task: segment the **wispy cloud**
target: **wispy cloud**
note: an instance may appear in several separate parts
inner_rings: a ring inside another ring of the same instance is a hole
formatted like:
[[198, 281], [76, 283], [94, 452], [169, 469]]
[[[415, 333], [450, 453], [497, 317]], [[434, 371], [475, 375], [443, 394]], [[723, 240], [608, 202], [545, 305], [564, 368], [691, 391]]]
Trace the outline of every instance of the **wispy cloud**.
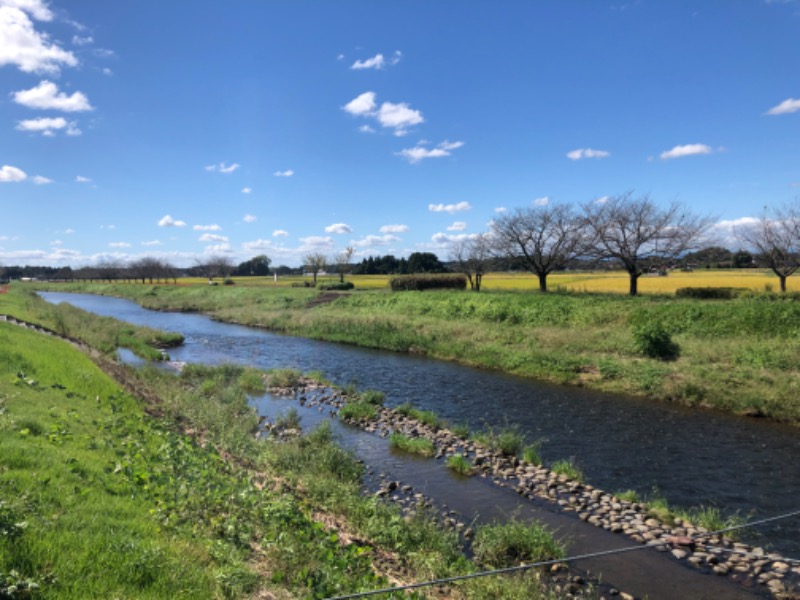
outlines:
[[241, 191], [242, 194], [249, 194], [252, 192], [252, 188], [248, 187], [244, 187]]
[[114, 242], [107, 244], [110, 246], [108, 247], [117, 248], [127, 248], [131, 247], [131, 244], [126, 242]]
[[416, 147], [402, 150], [396, 154], [405, 158], [412, 164], [428, 158], [440, 158], [450, 156], [452, 150], [462, 147], [465, 143], [460, 141], [454, 142], [444, 141], [434, 148], [427, 148], [421, 145], [417, 145]]
[[445, 246], [452, 244], [456, 242], [462, 241], [474, 238], [476, 234], [459, 234], [453, 235], [440, 232], [432, 236], [432, 241], [438, 245]]
[[604, 158], [610, 156], [609, 151], [591, 149], [590, 148], [572, 150], [565, 155], [572, 160], [579, 160], [587, 158]]
[[187, 225], [184, 221], [172, 219], [174, 218], [168, 214], [158, 221], [158, 227], [175, 227], [179, 228], [184, 227]]
[[210, 225], [194, 225], [192, 230], [199, 231], [218, 231], [222, 228], [217, 224], [212, 224]]
[[387, 246], [402, 240], [398, 237], [390, 234], [380, 236], [374, 235], [369, 235], [359, 240], [350, 241], [352, 245], [359, 248], [380, 247]]
[[75, 183], [91, 183], [93, 179], [79, 175], [78, 174], [75, 178]]
[[389, 225], [385, 225], [379, 228], [380, 233], [388, 234], [395, 233], [405, 233], [409, 231], [409, 226], [402, 224], [393, 224]]
[[44, 185], [52, 183], [54, 181], [46, 177], [38, 175], [35, 176], [31, 178], [34, 184], [39, 185]]
[[284, 171], [275, 171], [273, 175], [277, 177], [292, 177], [295, 173], [292, 169], [288, 169]]
[[456, 221], [451, 225], [447, 227], [448, 232], [449, 231], [464, 231], [467, 227], [467, 223], [463, 221]]
[[243, 218], [244, 223], [251, 223], [256, 221], [257, 220], [256, 216], [250, 214], [246, 214]]
[[789, 98], [768, 110], [766, 114], [771, 115], [779, 115], [792, 113], [800, 111], [800, 99]]
[[348, 225], [344, 223], [336, 223], [325, 227], [325, 233], [343, 234], [347, 234], [352, 233], [352, 228]]
[[220, 235], [208, 233], [203, 233], [197, 241], [204, 242], [211, 242], [226, 243], [230, 240], [228, 237]]
[[[357, 60], [349, 67], [354, 70], [374, 69], [379, 70], [391, 65], [396, 65], [402, 58], [402, 52], [398, 50], [394, 52], [390, 59], [386, 59], [382, 53], [377, 54], [373, 57], [363, 60]], [[344, 58], [341, 54], [339, 58]]]
[[273, 231], [272, 236], [275, 237], [288, 237], [289, 233], [290, 232], [281, 229], [277, 229]]
[[538, 206], [545, 206], [549, 204], [551, 199], [547, 196], [543, 196], [545, 197], [540, 197], [535, 199], [532, 201], [533, 205]]
[[59, 91], [57, 85], [47, 80], [42, 80], [39, 85], [28, 90], [24, 90], [13, 93], [13, 99], [16, 103], [33, 109], [48, 110], [57, 110], [65, 112], [80, 112], [93, 110], [87, 96], [78, 91], [70, 95]]
[[508, 209], [505, 207], [501, 207], [503, 206], [494, 208], [494, 212], [498, 214], [501, 214], [507, 212]]
[[472, 208], [469, 202], [464, 201], [454, 204], [429, 204], [428, 207], [429, 211], [434, 212], [446, 212], [450, 214], [455, 214], [453, 213], [469, 210]]
[[712, 153], [713, 151], [710, 146], [703, 144], [688, 144], [673, 147], [671, 150], [665, 151], [660, 154], [661, 160], [666, 160], [696, 155], [703, 155]]
[[75, 34], [72, 39], [72, 44], [78, 46], [84, 46], [93, 44], [94, 40], [92, 36], [81, 37]]
[[231, 174], [241, 166], [237, 163], [233, 163], [230, 165], [226, 165], [223, 161], [218, 165], [209, 165], [204, 167], [206, 171], [213, 172], [217, 172], [225, 174]]
[[149, 241], [145, 241], [141, 242], [141, 246], [152, 247], [162, 245], [162, 242], [159, 240], [151, 240]]
[[65, 119], [61, 117], [52, 118], [50, 117], [41, 117], [39, 118], [24, 120], [18, 122], [16, 129], [21, 131], [38, 132], [47, 137], [51, 137], [55, 135], [55, 131], [65, 130], [66, 134], [72, 136], [81, 135], [81, 131], [77, 126], [76, 121], [69, 122]]
[[0, 169], [0, 182], [19, 182], [23, 181], [27, 178], [27, 174], [19, 168], [8, 165], [3, 165]]

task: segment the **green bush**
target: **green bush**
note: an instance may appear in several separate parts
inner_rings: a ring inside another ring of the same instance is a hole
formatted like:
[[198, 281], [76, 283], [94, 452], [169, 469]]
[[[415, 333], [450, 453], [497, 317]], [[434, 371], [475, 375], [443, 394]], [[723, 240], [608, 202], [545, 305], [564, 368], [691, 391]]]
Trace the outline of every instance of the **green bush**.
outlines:
[[435, 454], [435, 449], [433, 443], [426, 438], [418, 437], [411, 437], [394, 431], [389, 438], [390, 446], [411, 453], [417, 454], [423, 456], [430, 457]]
[[354, 289], [355, 286], [353, 282], [348, 281], [346, 282], [342, 282], [323, 284], [317, 286], [319, 290], [332, 291], [345, 291], [349, 290]]
[[341, 419], [346, 420], [359, 421], [376, 419], [377, 415], [377, 411], [374, 405], [361, 402], [348, 402], [340, 409], [338, 414]]
[[376, 406], [383, 406], [385, 401], [385, 394], [378, 390], [371, 389], [367, 390], [360, 394], [360, 402]]
[[416, 275], [409, 275], [393, 276], [389, 282], [390, 288], [394, 291], [420, 291], [434, 289], [457, 289], [461, 290], [466, 289], [467, 279], [463, 274], [418, 274]]
[[583, 474], [580, 468], [575, 464], [574, 459], [563, 459], [555, 462], [551, 467], [551, 471], [559, 475], [563, 475], [574, 481], [583, 481]]
[[447, 467], [463, 475], [469, 475], [472, 471], [472, 465], [469, 459], [465, 456], [461, 454], [454, 454], [447, 457], [446, 462]]
[[682, 288], [678, 288], [675, 293], [676, 297], [682, 298], [705, 299], [733, 299], [740, 295], [743, 291], [747, 291], [746, 288], [720, 287], [686, 287]]
[[649, 357], [665, 360], [675, 359], [679, 354], [679, 346], [672, 340], [670, 332], [659, 322], [648, 322], [634, 327], [633, 331], [634, 343], [637, 351]]

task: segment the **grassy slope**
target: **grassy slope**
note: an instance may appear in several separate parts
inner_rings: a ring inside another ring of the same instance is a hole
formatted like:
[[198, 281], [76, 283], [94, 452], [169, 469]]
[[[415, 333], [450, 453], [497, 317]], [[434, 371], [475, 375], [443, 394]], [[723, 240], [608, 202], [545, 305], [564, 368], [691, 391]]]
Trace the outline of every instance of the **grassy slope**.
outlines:
[[[388, 293], [379, 291], [358, 292], [313, 308], [305, 307], [316, 292], [304, 289], [226, 288], [116, 285], [78, 286], [74, 289], [132, 297], [147, 307], [163, 310], [194, 310], [209, 313], [217, 318], [266, 327], [291, 334], [402, 351], [410, 351], [547, 380], [674, 401], [693, 406], [708, 406], [736, 413], [763, 415], [789, 422], [800, 422], [800, 366], [795, 359], [800, 349], [800, 302], [767, 293], [730, 301], [703, 301], [662, 296], [630, 297], [612, 294], [542, 294], [514, 292], [469, 293], [465, 292]], [[647, 358], [636, 351], [632, 330], [648, 321], [661, 323], [681, 348], [678, 358], [670, 361]]]

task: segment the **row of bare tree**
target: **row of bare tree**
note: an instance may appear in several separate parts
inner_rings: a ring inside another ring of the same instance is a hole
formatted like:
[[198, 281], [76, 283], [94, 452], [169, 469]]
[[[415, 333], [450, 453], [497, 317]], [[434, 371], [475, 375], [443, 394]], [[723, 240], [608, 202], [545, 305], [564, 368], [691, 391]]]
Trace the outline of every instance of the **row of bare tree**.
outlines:
[[[682, 255], [710, 241], [708, 232], [714, 221], [712, 217], [696, 215], [676, 202], [661, 208], [647, 195], [638, 197], [629, 192], [621, 195], [585, 204], [577, 208], [566, 204], [549, 204], [518, 209], [502, 215], [492, 223], [488, 232], [461, 240], [454, 245], [451, 257], [455, 267], [468, 276], [472, 290], [480, 290], [481, 280], [487, 269], [499, 259], [515, 261], [539, 278], [539, 290], [546, 293], [548, 274], [569, 267], [570, 261], [591, 259], [620, 266], [629, 274], [629, 294], [637, 295], [639, 277], [652, 267], [665, 268]], [[779, 278], [782, 292], [786, 290], [786, 279], [800, 267], [800, 203], [795, 203], [765, 214], [755, 223], [736, 231], [740, 243], [756, 251]]]

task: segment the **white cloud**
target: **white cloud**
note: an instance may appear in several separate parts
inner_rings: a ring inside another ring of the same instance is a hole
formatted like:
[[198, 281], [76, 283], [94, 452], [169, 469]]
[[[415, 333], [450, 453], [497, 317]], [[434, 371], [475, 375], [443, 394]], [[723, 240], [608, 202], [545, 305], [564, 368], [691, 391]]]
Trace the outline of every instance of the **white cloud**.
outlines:
[[360, 95], [346, 104], [343, 108], [346, 112], [356, 116], [371, 114], [376, 105], [374, 92], [368, 91]]
[[214, 242], [227, 243], [229, 240], [229, 238], [225, 236], [207, 233], [203, 233], [197, 241], [204, 242]]
[[266, 250], [270, 250], [276, 247], [274, 243], [270, 240], [259, 239], [251, 242], [246, 242], [241, 245], [244, 251], [249, 253]]
[[107, 229], [112, 230], [116, 229], [116, 225], [112, 224], [108, 225], [100, 225], [100, 229]]
[[759, 219], [751, 217], [743, 217], [738, 219], [728, 220], [722, 220], [714, 224], [707, 233], [708, 238], [714, 240], [714, 243], [723, 245], [727, 247], [736, 247], [739, 243], [737, 236], [737, 231], [741, 231], [749, 228], [758, 223]]
[[23, 171], [15, 167], [8, 165], [3, 165], [0, 169], [0, 182], [18, 182], [23, 181], [27, 178], [27, 174]]
[[315, 249], [326, 248], [330, 248], [334, 246], [333, 238], [326, 236], [325, 237], [319, 236], [308, 236], [310, 237], [300, 238], [300, 240], [306, 247]]
[[209, 165], [204, 167], [206, 171], [213, 172], [219, 172], [225, 174], [229, 174], [241, 167], [238, 163], [233, 163], [227, 167], [223, 161], [218, 165]]
[[336, 223], [325, 227], [325, 233], [346, 234], [352, 233], [352, 228], [344, 223]]
[[363, 133], [375, 133], [375, 130], [370, 126], [365, 124], [365, 125], [360, 126], [358, 130]]
[[401, 51], [397, 50], [394, 53], [390, 62], [393, 65], [395, 65], [401, 61], [403, 55]]
[[288, 237], [289, 234], [288, 231], [283, 230], [279, 229], [277, 229], [272, 232], [273, 237]]
[[429, 204], [428, 207], [429, 211], [434, 212], [446, 212], [450, 214], [453, 214], [457, 212], [469, 210], [471, 209], [471, 205], [467, 201], [463, 201], [456, 204]]
[[258, 218], [255, 216], [250, 214], [246, 214], [243, 218], [244, 222], [249, 223], [255, 222]]
[[420, 145], [409, 149], [404, 149], [397, 154], [405, 158], [412, 164], [427, 158], [438, 158], [450, 156], [451, 150], [459, 148], [464, 145], [464, 142], [452, 142], [444, 141], [435, 148], [431, 149], [425, 148]]
[[603, 196], [596, 198], [593, 202], [596, 204], [605, 204], [610, 198], [610, 196], [605, 195], [607, 196]]
[[277, 177], [291, 177], [294, 175], [294, 171], [291, 169], [287, 169], [289, 170], [281, 171], [276, 171], [273, 175]]
[[244, 187], [241, 191], [242, 194], [249, 194], [252, 192], [252, 188], [248, 187]]
[[94, 40], [92, 36], [81, 37], [75, 34], [72, 39], [72, 44], [78, 46], [83, 46], [93, 44]]
[[45, 73], [58, 74], [62, 65], [74, 67], [79, 63], [73, 54], [50, 42], [47, 34], [38, 32], [27, 13], [31, 14], [36, 20], [47, 21], [52, 20], [52, 14], [43, 2], [35, 0], [4, 0], [0, 7], [0, 65], [16, 65], [21, 71], [29, 73]]
[[61, 117], [54, 118], [46, 117], [40, 117], [40, 118], [24, 120], [18, 122], [16, 129], [21, 131], [40, 132], [45, 136], [52, 137], [57, 130], [65, 129], [68, 135], [80, 135], [81, 131], [77, 127], [75, 122], [69, 122]]
[[544, 197], [540, 197], [533, 200], [533, 205], [538, 206], [545, 206], [549, 204], [550, 202], [550, 198], [546, 196]]
[[385, 234], [388, 233], [405, 233], [409, 231], [409, 226], [402, 224], [395, 224], [391, 225], [387, 225], [380, 227], [380, 232]]
[[[65, 234], [74, 234], [75, 232], [75, 230], [71, 228], [69, 228], [64, 231]], [[112, 226], [111, 226], [112, 228], [114, 227]]]
[[124, 242], [111, 242], [113, 243], [109, 243], [109, 247], [118, 248], [127, 248], [131, 246], [131, 244]]
[[76, 176], [74, 181], [77, 183], [89, 183], [93, 181], [91, 180], [93, 179], [82, 176], [78, 175], [79, 176]]
[[431, 239], [437, 244], [442, 245], [448, 245], [456, 242], [474, 238], [476, 234], [462, 234], [452, 235], [439, 232], [433, 235]]
[[39, 185], [43, 185], [53, 183], [53, 180], [50, 179], [39, 175], [37, 175], [31, 178], [34, 184]]
[[114, 75], [112, 69], [106, 67], [102, 69], [102, 71], [103, 75], [110, 76]]
[[159, 240], [153, 240], [149, 241], [145, 241], [141, 242], [142, 247], [143, 246], [150, 247], [162, 245], [162, 242]]
[[184, 221], [178, 220], [173, 219], [170, 215], [165, 215], [162, 219], [158, 221], [158, 227], [184, 227], [187, 225]]
[[374, 235], [369, 235], [360, 240], [354, 240], [350, 242], [353, 246], [362, 248], [369, 247], [380, 247], [389, 245], [401, 241], [399, 237], [389, 234], [380, 236]]
[[456, 221], [446, 229], [449, 231], [462, 231], [466, 229], [467, 227], [467, 223], [462, 221]]
[[777, 115], [793, 113], [799, 111], [800, 111], [800, 99], [790, 98], [773, 107], [767, 111], [767, 115]]
[[24, 90], [13, 93], [14, 102], [32, 109], [49, 110], [57, 110], [65, 112], [76, 112], [94, 110], [85, 94], [77, 91], [70, 95], [58, 91], [58, 85], [47, 80], [42, 80], [39, 85], [28, 90]]
[[211, 225], [194, 225], [192, 230], [199, 231], [218, 231], [222, 228], [217, 224], [213, 224]]
[[503, 206], [494, 208], [494, 212], [498, 214], [501, 214], [507, 212], [508, 209], [505, 207], [501, 207]]
[[345, 55], [341, 53], [337, 56], [337, 61], [340, 61], [344, 59], [345, 57]]
[[214, 244], [216, 245], [207, 246], [204, 250], [204, 254], [208, 255], [227, 254], [233, 252], [230, 244], [226, 243]]
[[370, 69], [381, 69], [385, 66], [386, 62], [383, 55], [379, 53], [375, 56], [371, 58], [367, 59], [363, 61], [357, 60], [350, 68], [355, 70]]
[[670, 150], [660, 153], [660, 159], [665, 160], [695, 155], [702, 155], [709, 154], [713, 152], [712, 148], [704, 144], [690, 144], [684, 145], [676, 146]]
[[[362, 116], [375, 119], [382, 127], [395, 129], [394, 133], [399, 136], [406, 135], [408, 127], [422, 123], [424, 119], [420, 111], [410, 108], [407, 103], [400, 103], [384, 102], [377, 108], [375, 92], [368, 91], [358, 96], [343, 107], [345, 111], [355, 116]], [[371, 128], [367, 130], [362, 127], [361, 132], [372, 132]]]
[[585, 149], [578, 149], [568, 152], [566, 155], [569, 159], [574, 160], [578, 160], [586, 158], [604, 158], [610, 156], [609, 151], [591, 149], [590, 147]]

